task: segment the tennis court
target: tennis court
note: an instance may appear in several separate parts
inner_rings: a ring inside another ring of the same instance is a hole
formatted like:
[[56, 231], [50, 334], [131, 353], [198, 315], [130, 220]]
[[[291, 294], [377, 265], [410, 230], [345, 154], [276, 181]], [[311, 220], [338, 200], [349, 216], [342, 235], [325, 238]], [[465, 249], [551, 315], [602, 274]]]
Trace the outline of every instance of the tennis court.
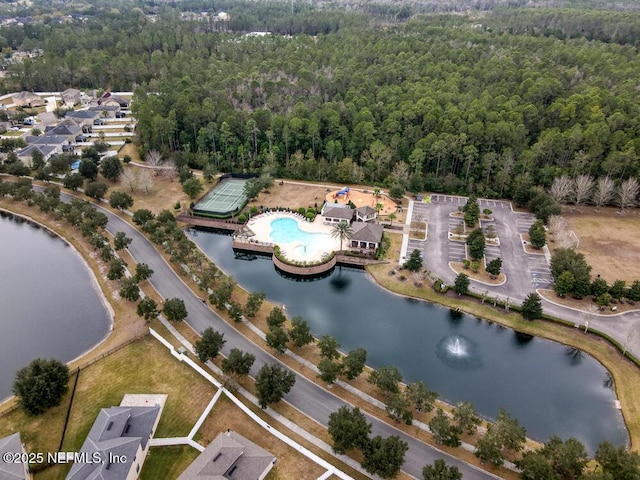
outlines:
[[193, 208], [194, 214], [226, 217], [231, 216], [236, 213], [246, 204], [247, 200], [244, 190], [247, 179], [239, 178], [224, 178], [217, 184], [203, 197], [197, 203]]

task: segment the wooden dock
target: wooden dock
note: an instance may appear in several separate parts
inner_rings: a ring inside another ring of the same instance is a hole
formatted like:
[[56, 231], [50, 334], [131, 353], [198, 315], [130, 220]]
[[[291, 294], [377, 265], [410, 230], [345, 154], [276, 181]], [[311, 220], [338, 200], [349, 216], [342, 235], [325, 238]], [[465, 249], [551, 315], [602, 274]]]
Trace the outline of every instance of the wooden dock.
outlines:
[[227, 221], [195, 216], [183, 213], [177, 216], [178, 221], [194, 226], [224, 230], [233, 232], [242, 227], [242, 224], [234, 223]]

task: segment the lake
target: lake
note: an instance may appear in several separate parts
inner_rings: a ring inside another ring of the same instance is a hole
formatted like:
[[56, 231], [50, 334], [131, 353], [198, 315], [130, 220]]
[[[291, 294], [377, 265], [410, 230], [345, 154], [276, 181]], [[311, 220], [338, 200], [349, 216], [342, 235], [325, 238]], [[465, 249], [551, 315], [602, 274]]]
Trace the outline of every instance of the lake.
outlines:
[[110, 317], [88, 268], [80, 256], [64, 241], [51, 232], [21, 218], [0, 213], [0, 319], [0, 400], [12, 395], [11, 389], [16, 371], [37, 357], [54, 358], [67, 363], [91, 348], [107, 335], [110, 327]]
[[400, 369], [406, 382], [422, 380], [448, 403], [470, 401], [485, 418], [494, 419], [502, 406], [525, 427], [530, 437], [542, 441], [555, 434], [564, 438], [575, 436], [593, 453], [601, 441], [607, 440], [617, 445], [627, 445], [628, 436], [621, 413], [614, 407], [616, 398], [607, 370], [591, 356], [554, 342], [521, 334], [491, 322], [465, 315], [454, 314], [447, 308], [395, 295], [378, 286], [364, 271], [337, 267], [329, 276], [311, 281], [296, 281], [278, 274], [269, 257], [258, 257], [253, 260], [235, 258], [230, 237], [212, 232], [190, 230], [190, 236], [220, 268], [231, 275], [247, 290], [264, 292], [270, 301], [286, 306], [287, 316], [300, 315], [308, 322], [316, 336], [331, 335], [336, 337], [345, 351], [360, 347], [368, 350], [368, 364], [374, 367], [394, 365]]

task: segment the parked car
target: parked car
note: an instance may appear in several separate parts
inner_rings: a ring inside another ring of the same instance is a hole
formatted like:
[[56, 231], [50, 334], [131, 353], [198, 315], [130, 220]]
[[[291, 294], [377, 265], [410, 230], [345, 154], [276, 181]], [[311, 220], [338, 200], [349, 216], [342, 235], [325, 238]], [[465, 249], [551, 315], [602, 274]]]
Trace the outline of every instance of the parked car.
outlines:
[[120, 112], [116, 112], [115, 117], [118, 118], [124, 118], [126, 117], [126, 113], [124, 112], [118, 111]]

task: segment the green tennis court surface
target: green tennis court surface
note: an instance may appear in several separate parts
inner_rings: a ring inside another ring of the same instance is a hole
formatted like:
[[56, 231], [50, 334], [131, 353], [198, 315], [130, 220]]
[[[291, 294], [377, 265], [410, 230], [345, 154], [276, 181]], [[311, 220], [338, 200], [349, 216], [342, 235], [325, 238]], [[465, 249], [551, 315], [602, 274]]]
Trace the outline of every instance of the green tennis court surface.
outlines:
[[207, 193], [194, 207], [194, 213], [221, 215], [232, 215], [241, 209], [247, 201], [247, 199], [244, 193], [244, 189], [247, 179], [233, 178], [228, 178], [222, 180]]

